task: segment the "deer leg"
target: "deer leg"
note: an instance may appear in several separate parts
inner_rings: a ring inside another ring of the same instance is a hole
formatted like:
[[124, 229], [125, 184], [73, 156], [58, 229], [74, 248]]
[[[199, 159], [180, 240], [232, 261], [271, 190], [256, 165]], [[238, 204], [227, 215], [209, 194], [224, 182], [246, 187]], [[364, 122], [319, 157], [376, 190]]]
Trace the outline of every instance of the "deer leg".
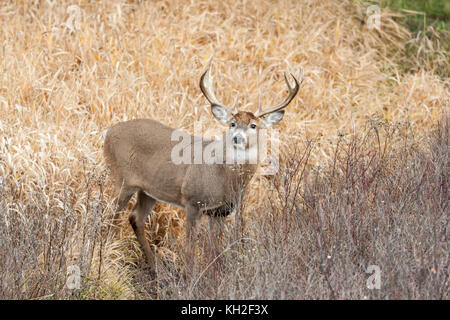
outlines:
[[196, 235], [196, 228], [198, 220], [200, 216], [200, 210], [196, 207], [191, 205], [187, 205], [186, 208], [186, 262], [189, 267], [193, 266], [194, 248], [194, 243]]
[[243, 198], [243, 192], [244, 191], [240, 190], [237, 193], [236, 197], [236, 201], [235, 222], [235, 240], [237, 240], [241, 237], [242, 237], [244, 229], [244, 221], [242, 212], [243, 206], [242, 200]]
[[155, 204], [156, 204], [156, 200], [146, 194], [141, 190], [138, 193], [138, 197], [136, 205], [134, 210], [129, 217], [129, 221], [143, 250], [146, 257], [147, 262], [151, 269], [154, 270], [155, 264], [155, 257], [154, 253], [151, 249], [149, 244], [145, 236], [145, 221], [148, 215], [152, 210]]
[[221, 238], [224, 225], [224, 222], [225, 218], [223, 217], [211, 217], [210, 215], [209, 220], [210, 232], [209, 236], [210, 240], [209, 242], [211, 255], [211, 260], [216, 259], [220, 262], [221, 260], [219, 256], [221, 254], [222, 248], [222, 243]]
[[117, 226], [118, 220], [121, 212], [127, 204], [133, 195], [137, 190], [134, 188], [126, 188], [128, 187], [122, 188], [116, 188], [119, 189], [117, 200], [117, 204], [112, 222], [112, 226]]

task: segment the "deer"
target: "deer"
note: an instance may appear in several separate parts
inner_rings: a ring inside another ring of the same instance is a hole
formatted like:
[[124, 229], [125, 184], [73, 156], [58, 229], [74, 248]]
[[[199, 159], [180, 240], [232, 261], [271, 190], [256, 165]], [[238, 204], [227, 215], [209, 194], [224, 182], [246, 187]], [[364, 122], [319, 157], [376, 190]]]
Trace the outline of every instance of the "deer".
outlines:
[[[136, 119], [117, 123], [106, 131], [104, 143], [104, 155], [106, 163], [113, 178], [116, 197], [116, 207], [114, 220], [118, 220], [119, 215], [133, 195], [137, 193], [137, 201], [133, 210], [129, 216], [129, 222], [144, 253], [147, 265], [155, 272], [155, 254], [146, 239], [144, 231], [145, 221], [157, 202], [169, 204], [185, 210], [186, 214], [186, 246], [191, 249], [199, 218], [204, 214], [208, 215], [210, 220], [228, 216], [236, 208], [238, 195], [243, 193], [258, 168], [257, 136], [260, 130], [274, 126], [282, 120], [286, 108], [295, 97], [303, 80], [302, 69], [298, 79], [290, 72], [294, 84], [290, 85], [286, 71], [284, 77], [288, 90], [288, 96], [280, 103], [262, 111], [260, 97], [258, 93], [258, 108], [255, 113], [238, 110], [238, 95], [232, 108], [227, 107], [218, 101], [214, 93], [212, 79], [210, 73], [211, 59], [199, 81], [200, 90], [209, 103], [212, 115], [228, 128], [220, 140], [199, 139], [202, 145], [218, 143], [218, 150], [232, 156], [231, 160], [239, 158], [244, 161], [214, 161], [210, 163], [193, 163], [189, 161], [179, 163], [173, 160], [173, 151], [177, 144], [172, 137], [177, 130], [152, 119]], [[187, 133], [191, 147], [199, 138]]]

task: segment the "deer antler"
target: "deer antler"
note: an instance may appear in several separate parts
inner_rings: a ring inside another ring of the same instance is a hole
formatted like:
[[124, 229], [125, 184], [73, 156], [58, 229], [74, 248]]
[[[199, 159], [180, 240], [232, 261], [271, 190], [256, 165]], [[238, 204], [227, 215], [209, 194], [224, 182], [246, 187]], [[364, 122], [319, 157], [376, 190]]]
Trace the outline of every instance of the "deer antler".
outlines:
[[264, 110], [261, 109], [260, 98], [259, 92], [258, 95], [258, 109], [256, 113], [256, 116], [260, 117], [265, 115], [271, 113], [278, 111], [284, 108], [293, 100], [297, 93], [299, 89], [299, 87], [303, 80], [303, 71], [304, 70], [300, 69], [299, 77], [299, 81], [291, 72], [290, 74], [294, 80], [294, 85], [293, 87], [291, 86], [287, 77], [287, 75], [285, 72], [284, 75], [285, 81], [289, 91], [288, 95], [284, 101], [277, 105]]
[[238, 100], [238, 96], [236, 96], [236, 100], [235, 101], [233, 110], [231, 110], [218, 101], [214, 93], [213, 87], [213, 83], [212, 78], [210, 74], [210, 69], [212, 61], [212, 57], [207, 65], [205, 72], [202, 75], [200, 79], [200, 88], [202, 92], [211, 105], [212, 106], [216, 105], [226, 109], [231, 113], [229, 114], [235, 114], [237, 111]]

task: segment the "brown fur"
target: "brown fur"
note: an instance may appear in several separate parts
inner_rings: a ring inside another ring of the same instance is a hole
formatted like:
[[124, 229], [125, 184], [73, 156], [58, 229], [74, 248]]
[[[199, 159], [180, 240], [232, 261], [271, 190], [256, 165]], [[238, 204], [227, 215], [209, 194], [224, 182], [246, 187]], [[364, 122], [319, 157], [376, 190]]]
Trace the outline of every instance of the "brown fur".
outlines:
[[259, 120], [253, 113], [249, 112], [241, 111], [243, 112], [239, 112], [235, 115], [234, 116], [235, 121], [240, 124], [242, 124], [249, 125], [251, 121], [255, 122], [255, 123], [259, 121]]
[[[145, 219], [157, 201], [169, 203], [185, 209], [187, 213], [187, 226], [186, 235], [190, 242], [195, 226], [202, 212], [207, 211], [208, 215], [215, 216], [220, 216], [230, 213], [223, 210], [225, 204], [234, 204], [240, 193], [247, 185], [256, 170], [257, 165], [251, 164], [238, 165], [234, 164], [174, 164], [171, 160], [171, 150], [179, 141], [171, 141], [171, 134], [175, 129], [166, 126], [156, 121], [148, 119], [139, 119], [119, 123], [109, 129], [106, 135], [104, 145], [104, 155], [114, 181], [118, 204], [116, 216], [124, 207], [134, 193], [139, 192], [136, 208], [129, 218], [130, 223], [140, 243], [144, 249], [148, 263], [153, 267], [154, 261], [154, 255], [145, 238], [143, 230]], [[236, 118], [247, 123], [255, 117], [250, 113], [237, 113]], [[212, 141], [204, 140], [205, 144]], [[215, 214], [215, 210], [221, 211]]]

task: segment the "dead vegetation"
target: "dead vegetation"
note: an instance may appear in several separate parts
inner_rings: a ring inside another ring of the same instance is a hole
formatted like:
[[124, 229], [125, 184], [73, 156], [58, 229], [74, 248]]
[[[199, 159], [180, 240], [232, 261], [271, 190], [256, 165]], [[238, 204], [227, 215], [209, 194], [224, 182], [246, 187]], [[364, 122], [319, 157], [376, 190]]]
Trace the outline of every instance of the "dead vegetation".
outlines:
[[[97, 2], [4, 1], [0, 5], [0, 206], [0, 299], [65, 298], [87, 299], [154, 298], [395, 298], [449, 299], [448, 131], [449, 81], [444, 75], [449, 63], [437, 52], [439, 39], [429, 46], [416, 45], [418, 60], [410, 59], [405, 69], [406, 50], [415, 50], [409, 32], [392, 19], [396, 14], [383, 10], [381, 31], [369, 30], [364, 22], [365, 5], [349, 1], [321, 1], [241, 2], [125, 1]], [[181, 276], [183, 267], [184, 213], [164, 204], [153, 212], [147, 237], [157, 247], [161, 262], [157, 282], [146, 277], [141, 251], [125, 218], [116, 235], [108, 231], [112, 208], [111, 190], [102, 155], [103, 130], [120, 120], [142, 117], [151, 118], [192, 132], [194, 122], [201, 122], [205, 128], [220, 128], [211, 118], [197, 81], [208, 58], [214, 55], [218, 99], [230, 104], [237, 91], [241, 93], [243, 109], [255, 110], [259, 87], [263, 106], [274, 104], [283, 94], [282, 71], [303, 69], [306, 75], [299, 96], [289, 107], [279, 130], [284, 162], [277, 177], [255, 176], [244, 204], [246, 228], [238, 244], [226, 238], [220, 264], [210, 264], [199, 250], [197, 270], [189, 282]], [[382, 290], [367, 290], [367, 264], [379, 265], [382, 272]], [[67, 268], [72, 265], [80, 266], [82, 281], [80, 290], [67, 290]]]

